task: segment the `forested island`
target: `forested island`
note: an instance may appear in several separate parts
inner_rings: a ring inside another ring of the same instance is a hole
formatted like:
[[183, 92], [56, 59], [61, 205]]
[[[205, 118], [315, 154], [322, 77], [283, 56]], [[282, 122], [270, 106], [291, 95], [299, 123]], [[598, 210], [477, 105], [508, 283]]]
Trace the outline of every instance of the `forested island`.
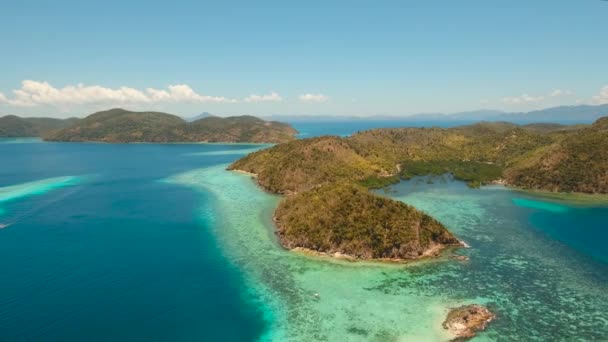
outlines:
[[229, 166], [230, 170], [240, 170], [255, 174], [257, 183], [268, 191], [288, 195], [280, 204], [275, 214], [280, 243], [288, 249], [304, 248], [330, 254], [344, 254], [363, 259], [410, 259], [425, 255], [430, 245], [450, 245], [457, 241], [440, 223], [412, 208], [390, 199], [382, 197], [370, 191], [414, 176], [449, 173], [473, 187], [495, 182], [526, 189], [557, 192], [608, 193], [608, 118], [601, 118], [591, 125], [564, 126], [553, 124], [518, 125], [501, 122], [495, 123], [483, 122], [472, 125], [449, 128], [413, 128], [379, 129], [364, 131], [345, 138], [330, 136], [292, 141], [250, 154]]
[[77, 118], [59, 119], [42, 117], [24, 118], [14, 115], [7, 115], [0, 118], [0, 138], [36, 137], [40, 137], [44, 134], [59, 130], [70, 126], [81, 120]]
[[83, 119], [70, 119], [64, 120], [44, 118], [21, 118], [14, 116], [6, 116], [0, 119], [0, 136], [9, 137], [32, 136], [39, 136], [48, 141], [85, 142], [89, 141], [115, 143], [148, 142], [162, 143], [171, 142], [232, 142], [255, 143], [279, 143], [294, 140], [297, 131], [288, 124], [272, 121], [267, 121], [251, 116], [220, 117], [214, 116], [209, 116], [190, 122], [186, 121], [178, 116], [160, 112], [135, 112], [117, 108], [92, 114]]
[[158, 143], [173, 142], [238, 142], [261, 143], [279, 143], [295, 139], [297, 131], [287, 124], [271, 121], [267, 121], [251, 116], [220, 117], [210, 116], [191, 122], [187, 122], [178, 116], [159, 112], [134, 112], [121, 109], [113, 109], [106, 111], [98, 112], [90, 115], [70, 127], [44, 136], [45, 141], [92, 141], [118, 143], [139, 142], [154, 142]]

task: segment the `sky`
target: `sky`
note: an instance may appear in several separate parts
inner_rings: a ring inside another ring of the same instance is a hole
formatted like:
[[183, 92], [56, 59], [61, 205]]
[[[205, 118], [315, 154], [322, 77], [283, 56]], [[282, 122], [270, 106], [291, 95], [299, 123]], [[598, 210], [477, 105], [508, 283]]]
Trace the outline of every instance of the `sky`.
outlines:
[[138, 110], [164, 111], [188, 117], [203, 112], [225, 115], [339, 115], [343, 116], [398, 115], [492, 109], [511, 111], [526, 111], [561, 105], [608, 103], [608, 0], [528, 0], [272, 1], [73, 1], [0, 1], [0, 114], [62, 117], [87, 115], [95, 111], [116, 107]]

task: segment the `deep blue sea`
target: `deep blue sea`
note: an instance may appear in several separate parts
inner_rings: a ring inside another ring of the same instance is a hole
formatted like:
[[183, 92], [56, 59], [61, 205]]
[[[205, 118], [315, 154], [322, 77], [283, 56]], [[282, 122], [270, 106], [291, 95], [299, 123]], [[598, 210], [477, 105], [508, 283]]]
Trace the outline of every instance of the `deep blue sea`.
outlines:
[[[156, 341], [243, 341], [255, 339], [265, 327], [257, 308], [241, 299], [242, 285], [239, 272], [224, 260], [203, 220], [198, 217], [196, 208], [206, 205], [208, 199], [201, 193], [159, 181], [176, 173], [229, 162], [239, 155], [188, 155], [192, 153], [233, 150], [238, 151], [252, 146], [240, 145], [134, 144], [7, 143], [0, 144], [0, 224], [7, 226], [0, 230], [0, 341]], [[71, 185], [58, 187], [40, 195], [47, 185], [52, 186], [53, 178], [77, 176]], [[7, 200], [8, 195], [21, 192], [29, 195]], [[42, 184], [26, 185], [41, 180]]]
[[[536, 340], [601, 340], [608, 337], [608, 206], [555, 201], [502, 189], [472, 190], [457, 182], [412, 180], [394, 187], [388, 194], [432, 214], [473, 246], [461, 252], [471, 257], [470, 263], [448, 262], [403, 269], [364, 268], [305, 259], [280, 250], [272, 239], [270, 213], [277, 199], [255, 188], [247, 177], [222, 171], [226, 164], [262, 146], [238, 144], [138, 144], [51, 143], [28, 139], [0, 140], [0, 341], [251, 341], [266, 335], [278, 340], [300, 333], [301, 339], [388, 340], [395, 336], [441, 341], [441, 328], [434, 326], [449, 306], [472, 301], [486, 303], [499, 313], [499, 318], [479, 340], [520, 340], [524, 335]], [[368, 128], [402, 126], [385, 122], [325, 123], [295, 125], [304, 137], [326, 134], [345, 135]], [[260, 292], [277, 299], [277, 312], [269, 313]], [[274, 321], [283, 319], [277, 333], [268, 334]], [[259, 282], [259, 290], [252, 290], [252, 281]], [[423, 309], [402, 311], [409, 306]], [[321, 292], [321, 300], [311, 294]]]

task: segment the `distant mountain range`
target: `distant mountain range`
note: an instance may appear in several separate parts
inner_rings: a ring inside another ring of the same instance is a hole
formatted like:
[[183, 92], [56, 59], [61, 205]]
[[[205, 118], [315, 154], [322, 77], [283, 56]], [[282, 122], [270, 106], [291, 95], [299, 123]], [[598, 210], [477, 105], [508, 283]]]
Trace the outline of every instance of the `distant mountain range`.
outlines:
[[364, 120], [375, 120], [414, 121], [418, 122], [422, 121], [435, 122], [457, 121], [466, 122], [489, 121], [502, 121], [518, 123], [544, 123], [548, 122], [557, 123], [591, 123], [601, 117], [608, 115], [608, 104], [602, 105], [590, 105], [562, 106], [527, 112], [507, 112], [495, 110], [481, 110], [461, 112], [449, 114], [439, 113], [426, 113], [404, 116], [397, 116], [377, 115], [364, 117], [352, 116], [308, 115], [275, 115], [263, 118], [269, 119], [286, 122], [309, 121], [341, 121]]
[[214, 117], [216, 116], [212, 114], [207, 112], [203, 112], [203, 113], [187, 118], [184, 119], [189, 122], [193, 122], [201, 119], [210, 117]]
[[[413, 122], [419, 123], [449, 122], [466, 124], [480, 121], [509, 122], [522, 124], [535, 123], [558, 123], [565, 124], [584, 123], [589, 124], [604, 116], [608, 116], [608, 104], [596, 105], [561, 106], [528, 112], [506, 112], [494, 110], [482, 110], [462, 112], [450, 114], [436, 113], [429, 113], [406, 116], [386, 116], [378, 115], [370, 117], [318, 115], [275, 115], [263, 117], [267, 121], [250, 116], [230, 117], [224, 118], [205, 112], [186, 119], [171, 114], [151, 112], [140, 113], [117, 109], [93, 114], [84, 119], [78, 118], [60, 119], [39, 117], [35, 118], [22, 118], [14, 115], [0, 116], [0, 137], [30, 137], [43, 136], [53, 140], [75, 140], [84, 141], [88, 139], [103, 141], [152, 141], [232, 141], [279, 142], [289, 138], [293, 129], [287, 125], [276, 122], [300, 122], [304, 121], [315, 122], [331, 121], [388, 120], [402, 122], [404, 127]], [[153, 134], [143, 138], [140, 134]], [[130, 131], [131, 136], [124, 135]], [[93, 121], [97, 118], [104, 121]]]

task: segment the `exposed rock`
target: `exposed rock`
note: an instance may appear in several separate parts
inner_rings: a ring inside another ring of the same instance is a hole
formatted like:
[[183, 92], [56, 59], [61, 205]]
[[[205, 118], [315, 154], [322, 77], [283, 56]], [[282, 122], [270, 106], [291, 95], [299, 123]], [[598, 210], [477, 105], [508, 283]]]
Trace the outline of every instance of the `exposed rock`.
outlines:
[[443, 328], [448, 330], [452, 333], [459, 339], [466, 339], [474, 337], [478, 331], [484, 330], [489, 322], [491, 322], [496, 316], [485, 307], [477, 304], [470, 305], [459, 307], [451, 310], [443, 324]]
[[453, 255], [452, 258], [459, 261], [468, 261], [469, 259], [469, 257], [468, 256], [460, 255]]

